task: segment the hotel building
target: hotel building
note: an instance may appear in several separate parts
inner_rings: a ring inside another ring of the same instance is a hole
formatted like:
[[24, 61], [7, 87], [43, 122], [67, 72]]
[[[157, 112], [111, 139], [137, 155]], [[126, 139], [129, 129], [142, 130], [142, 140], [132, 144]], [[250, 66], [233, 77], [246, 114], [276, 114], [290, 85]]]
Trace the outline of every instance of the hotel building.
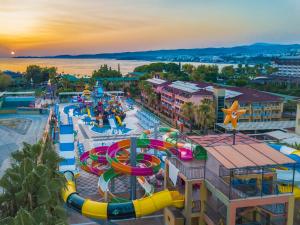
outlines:
[[[203, 99], [207, 99], [214, 100], [216, 107], [216, 114], [217, 122], [223, 122], [223, 117], [222, 108], [230, 106], [234, 100], [238, 100], [241, 108], [247, 110], [245, 114], [241, 116], [240, 121], [248, 122], [271, 121], [281, 120], [283, 108], [283, 99], [275, 95], [243, 87], [221, 87], [211, 83], [201, 82], [194, 83], [190, 82], [176, 81], [171, 83], [161, 79], [155, 78], [147, 80], [152, 87], [155, 93], [159, 94], [160, 98], [160, 106], [161, 112], [175, 120], [179, 120], [183, 119], [181, 115], [181, 108], [184, 103], [191, 102], [195, 105], [200, 105]], [[146, 94], [142, 92], [143, 99], [146, 100], [147, 98]]]
[[293, 78], [300, 78], [300, 56], [291, 56], [289, 57], [283, 57], [279, 58], [274, 61], [273, 66], [279, 70], [274, 74], [273, 75], [284, 77]]

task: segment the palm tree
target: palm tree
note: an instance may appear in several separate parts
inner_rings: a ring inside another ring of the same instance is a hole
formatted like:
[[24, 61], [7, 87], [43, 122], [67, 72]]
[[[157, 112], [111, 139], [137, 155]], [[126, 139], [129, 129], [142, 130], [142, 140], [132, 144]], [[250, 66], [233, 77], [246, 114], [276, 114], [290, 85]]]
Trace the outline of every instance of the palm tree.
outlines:
[[0, 181], [0, 186], [3, 190], [3, 192], [0, 196], [0, 224], [66, 224], [66, 218], [65, 211], [62, 207], [62, 201], [60, 196], [61, 190], [65, 184], [65, 179], [57, 170], [57, 165], [61, 160], [55, 151], [51, 142], [47, 141], [45, 144], [39, 143], [33, 145], [25, 144], [22, 149], [23, 150], [12, 153], [12, 163], [11, 168], [7, 169]]
[[198, 126], [200, 126], [201, 130], [205, 133], [207, 133], [209, 127], [212, 127], [215, 121], [215, 110], [213, 101], [212, 101], [209, 99], [203, 99], [200, 105], [198, 105], [195, 109], [194, 113], [195, 117], [195, 121]]
[[150, 95], [154, 93], [154, 92], [150, 84], [149, 84], [144, 81], [141, 81], [139, 85], [142, 91], [146, 97], [148, 103], [149, 103], [149, 99]]
[[151, 93], [153, 93], [153, 90], [151, 86], [147, 83], [146, 83], [144, 87], [145, 92], [148, 97]]
[[188, 102], [184, 103], [181, 107], [181, 113], [184, 118], [188, 121], [190, 129], [190, 132], [192, 132], [192, 126], [194, 119], [194, 104], [191, 102]]
[[144, 91], [144, 88], [146, 84], [146, 81], [145, 80], [141, 80], [138, 84], [138, 88], [142, 91]]
[[[148, 104], [151, 108], [153, 105], [157, 105], [154, 103], [156, 103], [157, 99], [157, 97], [155, 93], [150, 93], [152, 94], [148, 95]], [[156, 106], [155, 107], [156, 109]]]

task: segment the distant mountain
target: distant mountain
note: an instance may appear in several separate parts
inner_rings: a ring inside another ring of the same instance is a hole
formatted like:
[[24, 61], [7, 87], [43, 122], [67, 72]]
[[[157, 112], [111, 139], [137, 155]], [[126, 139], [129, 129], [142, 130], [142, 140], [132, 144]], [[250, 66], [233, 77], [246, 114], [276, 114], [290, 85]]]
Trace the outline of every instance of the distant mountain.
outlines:
[[32, 56], [16, 57], [19, 58], [48, 58], [71, 59], [107, 59], [130, 60], [140, 60], [159, 61], [157, 60], [166, 61], [215, 61], [226, 62], [235, 61], [239, 59], [248, 58], [270, 58], [283, 55], [289, 55], [300, 54], [300, 44], [291, 44], [285, 45], [281, 44], [255, 43], [256, 44], [249, 45], [230, 47], [208, 48], [179, 49], [143, 51], [133, 52], [109, 53], [90, 54], [72, 55], [68, 55], [46, 56], [40, 57], [36, 56]]

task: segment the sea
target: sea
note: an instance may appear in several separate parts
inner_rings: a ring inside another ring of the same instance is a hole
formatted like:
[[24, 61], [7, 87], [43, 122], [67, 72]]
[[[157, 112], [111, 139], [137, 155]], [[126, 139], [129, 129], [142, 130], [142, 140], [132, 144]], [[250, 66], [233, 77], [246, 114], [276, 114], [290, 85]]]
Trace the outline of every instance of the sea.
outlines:
[[[16, 72], [25, 72], [28, 65], [37, 65], [45, 67], [56, 67], [60, 73], [71, 74], [79, 76], [91, 76], [93, 71], [99, 69], [101, 65], [106, 64], [112, 68], [117, 69], [120, 64], [120, 70], [123, 75], [133, 71], [135, 67], [143, 65], [152, 63], [152, 61], [123, 60], [107, 59], [76, 59], [38, 58], [0, 58], [0, 71], [10, 70]], [[231, 64], [208, 63], [192, 62], [181, 62], [182, 65], [186, 63], [192, 64], [196, 66], [201, 64], [210, 65], [218, 65], [220, 69], [228, 65], [233, 65]]]

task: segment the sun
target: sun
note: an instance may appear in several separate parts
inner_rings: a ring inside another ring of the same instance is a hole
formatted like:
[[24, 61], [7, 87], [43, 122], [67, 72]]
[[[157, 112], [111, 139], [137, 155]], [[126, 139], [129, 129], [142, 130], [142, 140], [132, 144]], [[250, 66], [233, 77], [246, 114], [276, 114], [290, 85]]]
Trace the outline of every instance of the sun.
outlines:
[[15, 51], [11, 51], [10, 55], [11, 53], [11, 55], [15, 55]]

